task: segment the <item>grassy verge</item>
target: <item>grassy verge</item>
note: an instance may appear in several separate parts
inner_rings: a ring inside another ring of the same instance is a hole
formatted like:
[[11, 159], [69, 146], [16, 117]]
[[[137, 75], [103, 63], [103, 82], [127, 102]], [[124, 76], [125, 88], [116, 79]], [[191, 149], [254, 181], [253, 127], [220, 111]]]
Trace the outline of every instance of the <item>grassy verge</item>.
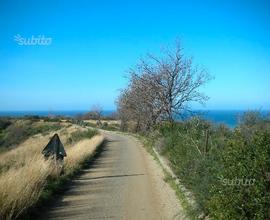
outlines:
[[193, 219], [194, 220], [198, 219], [201, 212], [201, 210], [199, 210], [192, 205], [186, 195], [186, 194], [180, 186], [180, 185], [176, 183], [175, 178], [174, 179], [168, 171], [164, 168], [160, 161], [160, 160], [157, 155], [153, 149], [154, 147], [155, 141], [153, 138], [140, 135], [136, 134], [137, 135], [132, 135], [134, 136], [140, 140], [143, 144], [144, 148], [150, 153], [160, 166], [165, 174], [164, 181], [169, 184], [172, 189], [174, 190], [177, 197], [179, 201], [185, 212], [185, 216], [189, 219]]
[[58, 173], [59, 169], [55, 165], [54, 161], [48, 160], [44, 160], [43, 156], [40, 154], [40, 150], [36, 150], [37, 146], [33, 145], [25, 148], [16, 148], [13, 152], [22, 163], [14, 163], [17, 166], [13, 166], [13, 161], [6, 161], [9, 165], [9, 170], [2, 170], [0, 177], [0, 219], [15, 219], [23, 215], [25, 217], [29, 209], [39, 203], [41, 203], [47, 200], [57, 191], [84, 166], [85, 162], [89, 160], [100, 146], [103, 141], [103, 137], [95, 134], [98, 132], [84, 133], [79, 137], [81, 137], [80, 141], [72, 146], [67, 147], [66, 151], [68, 155], [64, 161], [64, 176], [59, 177]]
[[64, 193], [68, 188], [70, 181], [75, 177], [80, 174], [82, 170], [91, 166], [91, 162], [95, 160], [99, 155], [102, 151], [106, 141], [102, 141], [101, 143], [97, 145], [94, 151], [89, 155], [88, 155], [83, 159], [72, 169], [68, 171], [63, 175], [56, 178], [49, 178], [36, 204], [27, 211], [20, 216], [19, 220], [29, 220], [38, 218], [40, 216], [40, 212], [43, 210], [45, 211], [48, 206], [56, 197]]
[[175, 181], [175, 180], [169, 173], [164, 170], [165, 176], [165, 177], [164, 181], [168, 183], [175, 192], [177, 197], [180, 202], [180, 203], [184, 210], [185, 214], [185, 216], [189, 219], [195, 220], [199, 219], [200, 213], [201, 210], [197, 210], [194, 206], [191, 205], [185, 193]]

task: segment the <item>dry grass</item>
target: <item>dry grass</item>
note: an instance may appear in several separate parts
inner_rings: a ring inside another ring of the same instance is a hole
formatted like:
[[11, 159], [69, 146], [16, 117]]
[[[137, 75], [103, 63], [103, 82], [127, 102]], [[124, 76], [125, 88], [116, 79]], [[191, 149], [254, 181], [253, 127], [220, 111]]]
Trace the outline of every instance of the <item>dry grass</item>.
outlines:
[[[105, 122], [109, 124], [110, 125], [120, 125], [120, 120], [100, 120], [101, 123], [105, 123]], [[98, 123], [97, 122], [97, 120], [89, 119], [88, 120], [84, 120], [84, 122], [88, 122], [94, 124]]]
[[65, 160], [64, 169], [66, 173], [68, 173], [72, 171], [78, 167], [82, 163], [96, 150], [96, 146], [99, 146], [102, 142], [104, 138], [100, 135], [97, 135], [95, 136], [89, 140], [90, 139], [86, 139], [78, 142], [75, 146], [68, 149], [67, 154], [68, 155], [66, 159]]
[[28, 164], [19, 168], [12, 168], [0, 176], [0, 219], [14, 219], [20, 215], [24, 211], [32, 205], [37, 201], [41, 193], [46, 182], [47, 177], [51, 174], [53, 170], [53, 166], [51, 166], [51, 161], [45, 161], [41, 155], [40, 156], [36, 156], [31, 159]]
[[[54, 163], [50, 160], [45, 161], [41, 153], [42, 149], [48, 141], [51, 136], [51, 134], [45, 136], [39, 135], [30, 138], [23, 143], [19, 147], [15, 149], [0, 155], [0, 219], [15, 219], [27, 209], [37, 202], [47, 182], [48, 177], [51, 176], [56, 177], [56, 168]], [[64, 161], [65, 176], [69, 174], [79, 167], [82, 162], [90, 156], [103, 141], [103, 137], [101, 135], [97, 135], [92, 138], [80, 141], [73, 146], [65, 146], [66, 148], [67, 156]], [[67, 140], [70, 133], [77, 129], [73, 126], [62, 132], [61, 139], [64, 143]]]
[[[33, 156], [38, 155], [40, 154], [42, 150], [48, 142], [55, 132], [50, 132], [50, 133], [46, 135], [42, 135], [40, 134], [32, 136], [12, 150], [0, 154], [0, 173], [4, 172], [11, 168], [19, 168], [29, 163], [29, 160], [31, 160]], [[66, 127], [57, 132], [59, 133], [62, 143], [66, 146], [64, 147], [68, 149], [72, 145], [66, 145], [67, 141], [71, 134], [75, 131], [82, 130], [86, 130], [76, 125], [72, 125], [71, 127]]]

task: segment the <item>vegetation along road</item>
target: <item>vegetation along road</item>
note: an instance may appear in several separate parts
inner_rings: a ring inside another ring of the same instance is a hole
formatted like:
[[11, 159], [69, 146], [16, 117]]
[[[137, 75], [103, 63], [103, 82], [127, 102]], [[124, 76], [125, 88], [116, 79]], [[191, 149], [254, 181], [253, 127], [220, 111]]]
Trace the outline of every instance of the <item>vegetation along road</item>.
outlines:
[[72, 181], [70, 188], [44, 215], [44, 219], [137, 219], [184, 219], [181, 208], [174, 192], [164, 181], [164, 175], [162, 169], [153, 158], [134, 137], [122, 134], [107, 131], [103, 131], [107, 141], [100, 155], [89, 168], [83, 171], [83, 173]]

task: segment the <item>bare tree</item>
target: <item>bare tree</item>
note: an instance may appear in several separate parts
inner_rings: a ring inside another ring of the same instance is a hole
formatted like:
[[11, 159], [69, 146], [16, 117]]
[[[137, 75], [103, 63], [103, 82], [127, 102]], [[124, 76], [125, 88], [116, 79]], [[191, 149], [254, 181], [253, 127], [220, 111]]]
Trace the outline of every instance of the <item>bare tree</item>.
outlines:
[[183, 51], [178, 40], [173, 50], [168, 48], [162, 51], [162, 55], [160, 58], [153, 55], [148, 54], [146, 59], [142, 59], [136, 68], [131, 70], [130, 73], [128, 88], [122, 91], [117, 103], [119, 112], [120, 119], [123, 118], [127, 121], [132, 121], [136, 122], [138, 130], [148, 130], [160, 121], [165, 120], [174, 121], [176, 116], [182, 115], [185, 111], [189, 111], [190, 103], [195, 102], [204, 103], [208, 97], [198, 90], [202, 85], [209, 81], [211, 77], [209, 75], [205, 70], [194, 66], [191, 58], [185, 58], [182, 51]]
[[96, 119], [98, 124], [101, 124], [101, 120], [102, 112], [103, 110], [101, 105], [97, 104], [96, 104], [92, 106], [90, 113], [94, 119]]
[[209, 81], [211, 77], [205, 69], [194, 66], [192, 58], [186, 58], [183, 53], [183, 49], [182, 49], [179, 41], [176, 41], [175, 48], [173, 49], [167, 48], [162, 51], [162, 57], [160, 58], [150, 54], [148, 54], [148, 59], [141, 62], [141, 68], [150, 75], [155, 75], [158, 77], [151, 77], [156, 81], [152, 81], [153, 84], [155, 84], [155, 88], [159, 88], [157, 93], [160, 103], [162, 111], [164, 118], [172, 122], [176, 116], [181, 116], [185, 112], [190, 110], [190, 106], [189, 106], [191, 102], [198, 102], [202, 104], [209, 98], [199, 91], [200, 87]]
[[129, 95], [128, 89], [123, 89], [125, 90], [122, 90], [120, 95], [116, 101], [118, 115], [121, 122], [120, 129], [123, 130], [127, 130], [127, 126], [129, 119], [130, 121], [131, 115], [131, 109], [129, 109], [128, 99]]
[[118, 100], [117, 104], [118, 108], [118, 112], [124, 128], [127, 126], [127, 121], [132, 121], [136, 124], [135, 131], [144, 131], [148, 130], [155, 125], [158, 120], [160, 113], [158, 110], [159, 105], [157, 104], [158, 100], [156, 94], [156, 90], [153, 86], [155, 85], [150, 82], [153, 81], [152, 76], [143, 73], [139, 75], [132, 70], [131, 69], [130, 76], [130, 80], [128, 88], [123, 90]]

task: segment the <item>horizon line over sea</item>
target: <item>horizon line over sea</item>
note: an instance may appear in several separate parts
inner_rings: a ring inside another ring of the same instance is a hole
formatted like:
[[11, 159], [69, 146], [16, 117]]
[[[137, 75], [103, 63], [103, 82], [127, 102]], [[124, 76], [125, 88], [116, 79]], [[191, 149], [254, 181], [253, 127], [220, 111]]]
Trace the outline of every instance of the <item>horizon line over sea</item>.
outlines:
[[[232, 128], [236, 127], [239, 123], [241, 115], [245, 112], [251, 110], [212, 110], [198, 109], [194, 109], [193, 112], [193, 116], [201, 116], [201, 117], [214, 123], [221, 124], [225, 124], [229, 127]], [[45, 116], [55, 115], [58, 116], [75, 117], [76, 115], [83, 114], [84, 114], [90, 111], [88, 110], [65, 110], [51, 111], [47, 111], [43, 110], [45, 111], [0, 111], [0, 117], [20, 117], [32, 115]], [[112, 114], [116, 110], [103, 110], [102, 113], [103, 116], [108, 116]], [[258, 110], [264, 115], [269, 114], [270, 110]], [[186, 118], [190, 117], [189, 115], [188, 117], [184, 117]]]

